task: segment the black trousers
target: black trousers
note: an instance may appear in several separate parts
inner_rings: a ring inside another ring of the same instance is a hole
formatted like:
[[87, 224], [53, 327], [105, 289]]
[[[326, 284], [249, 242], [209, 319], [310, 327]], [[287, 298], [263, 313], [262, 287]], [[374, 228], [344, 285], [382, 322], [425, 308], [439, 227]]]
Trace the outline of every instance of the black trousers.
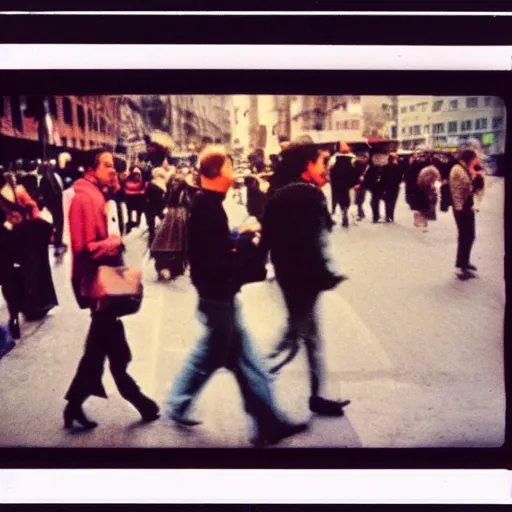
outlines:
[[54, 247], [57, 248], [62, 247], [62, 243], [64, 222], [64, 212], [62, 198], [59, 202], [57, 201], [49, 206], [49, 210], [52, 216], [53, 220], [53, 225], [55, 230], [54, 239]]
[[475, 214], [473, 210], [469, 208], [466, 208], [461, 211], [454, 211], [454, 215], [458, 231], [458, 243], [456, 261], [456, 268], [466, 269], [470, 263], [470, 256], [472, 247], [476, 237], [475, 234]]
[[102, 381], [105, 361], [108, 357], [111, 374], [122, 397], [131, 403], [139, 410], [147, 406], [150, 400], [141, 393], [140, 389], [134, 380], [127, 372], [127, 367], [131, 359], [131, 354], [125, 334], [124, 327], [121, 321], [109, 314], [103, 313], [92, 313], [92, 320], [86, 341], [84, 354], [78, 366], [75, 376], [65, 397], [70, 402], [82, 404], [90, 395], [107, 398]]
[[151, 246], [154, 240], [156, 232], [156, 227], [155, 225], [157, 216], [149, 212], [145, 212], [146, 221], [148, 228], [148, 247], [151, 248]]
[[382, 194], [379, 192], [372, 192], [370, 205], [372, 210], [373, 218], [374, 221], [378, 221], [380, 217], [379, 207], [380, 205], [380, 201], [382, 198]]
[[386, 218], [389, 219], [394, 220], [394, 215], [397, 201], [398, 197], [398, 193], [392, 192], [394, 193], [387, 193], [385, 198], [385, 202]]
[[308, 359], [311, 391], [311, 396], [316, 397], [320, 395], [321, 387], [323, 380], [323, 364], [321, 350], [321, 341], [316, 316], [316, 307], [319, 295], [319, 292], [314, 290], [306, 290], [295, 287], [286, 286], [281, 283], [280, 285], [285, 301], [288, 312], [288, 325], [281, 344], [287, 343], [294, 345], [298, 344], [301, 339], [304, 341]]

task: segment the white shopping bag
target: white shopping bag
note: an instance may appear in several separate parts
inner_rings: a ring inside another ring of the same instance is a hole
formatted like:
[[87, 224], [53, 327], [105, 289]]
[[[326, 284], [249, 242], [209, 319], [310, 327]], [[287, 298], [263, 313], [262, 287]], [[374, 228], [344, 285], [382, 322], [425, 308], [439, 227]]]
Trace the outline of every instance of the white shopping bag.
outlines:
[[41, 210], [40, 215], [42, 219], [53, 225], [53, 218], [49, 210], [46, 207]]
[[119, 225], [117, 211], [117, 206], [115, 200], [109, 200], [107, 203], [108, 227], [108, 231], [109, 235], [120, 235]]

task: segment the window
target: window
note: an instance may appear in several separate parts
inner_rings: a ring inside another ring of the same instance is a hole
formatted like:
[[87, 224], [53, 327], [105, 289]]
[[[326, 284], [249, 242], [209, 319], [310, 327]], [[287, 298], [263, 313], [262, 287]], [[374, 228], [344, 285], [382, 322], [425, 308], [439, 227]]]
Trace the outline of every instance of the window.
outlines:
[[476, 97], [468, 97], [466, 100], [466, 107], [469, 108], [474, 108], [478, 107], [478, 98]]
[[78, 104], [77, 109], [78, 123], [80, 127], [80, 128], [84, 129], [85, 127], [85, 116], [83, 106], [79, 105]]
[[100, 132], [103, 134], [107, 133], [106, 132], [106, 123], [104, 118], [101, 118], [100, 121]]
[[0, 117], [4, 117], [5, 113], [4, 104], [4, 98], [2, 95], [0, 98]]
[[492, 121], [492, 128], [494, 129], [498, 129], [502, 128], [503, 122], [503, 118], [501, 117], [494, 117]]
[[397, 137], [397, 128], [396, 126], [392, 126], [391, 129], [391, 138], [394, 139]]
[[411, 112], [415, 112], [416, 108], [416, 106], [415, 105], [411, 105], [409, 108], [410, 113]]
[[94, 141], [90, 140], [89, 143], [90, 148], [93, 148], [95, 144], [94, 145]]
[[11, 114], [13, 126], [15, 129], [22, 132], [23, 130], [23, 122], [21, 112], [21, 106], [19, 97], [11, 96], [10, 100], [11, 108]]
[[419, 125], [417, 125], [413, 127], [413, 135], [420, 135], [421, 133], [421, 126]]
[[406, 135], [406, 127], [402, 127], [401, 132], [402, 135]]
[[401, 113], [406, 113], [407, 111], [407, 107], [401, 107], [400, 112]]
[[458, 109], [458, 100], [451, 100], [449, 105], [449, 109], [453, 111]]
[[91, 110], [89, 108], [88, 111], [88, 115], [87, 113], [88, 121], [88, 126], [91, 131], [93, 128], [93, 115]]
[[487, 119], [485, 118], [479, 118], [481, 119], [477, 119], [476, 122], [475, 129], [479, 130], [482, 129], [486, 129], [487, 127]]
[[462, 121], [461, 124], [461, 131], [467, 131], [471, 130], [472, 126], [472, 121], [470, 120], [466, 121]]
[[56, 100], [55, 96], [50, 96], [49, 99], [49, 107], [50, 113], [53, 118], [58, 119], [58, 113]]
[[98, 132], [99, 131], [98, 124], [98, 120], [97, 116], [94, 120], [93, 125], [94, 131]]
[[433, 133], [436, 134], [444, 133], [445, 130], [444, 123], [435, 123], [437, 124], [433, 124]]
[[455, 121], [448, 123], [448, 132], [451, 133], [457, 132], [457, 122]]
[[63, 100], [64, 121], [67, 125], [72, 125], [72, 108], [70, 99], [68, 97], [64, 97]]
[[81, 148], [84, 149], [85, 149], [85, 140], [81, 139], [80, 142]]
[[437, 112], [441, 110], [443, 104], [443, 100], [438, 100], [433, 103], [433, 109], [432, 107], [433, 112]]
[[72, 143], [72, 147], [76, 148], [77, 146], [77, 139], [75, 138], [73, 138], [71, 139]]
[[425, 134], [429, 134], [430, 132], [430, 125], [424, 125], [424, 132]]
[[351, 121], [351, 129], [355, 130], [359, 130], [360, 126], [360, 124], [359, 120], [355, 120]]
[[62, 137], [62, 146], [67, 147], [67, 144], [68, 142], [66, 137]]
[[486, 96], [484, 100], [484, 103], [485, 107], [490, 107], [492, 102], [492, 97], [488, 96]]

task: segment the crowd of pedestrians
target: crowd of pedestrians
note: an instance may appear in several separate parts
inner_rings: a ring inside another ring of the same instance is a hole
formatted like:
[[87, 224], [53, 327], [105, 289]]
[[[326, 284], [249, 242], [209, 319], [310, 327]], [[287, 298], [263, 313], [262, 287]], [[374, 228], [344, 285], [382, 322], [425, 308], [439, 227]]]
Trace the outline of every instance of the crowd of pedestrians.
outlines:
[[[270, 378], [290, 362], [304, 345], [308, 361], [310, 382], [309, 411], [320, 416], [342, 416], [350, 400], [336, 401], [325, 396], [322, 345], [316, 307], [321, 293], [336, 287], [347, 278], [334, 269], [327, 250], [329, 234], [335, 226], [333, 219], [337, 206], [341, 209], [341, 228], [350, 228], [349, 211], [354, 207], [353, 223], [365, 219], [364, 203], [369, 192], [372, 222], [392, 223], [401, 184], [405, 180], [405, 198], [413, 213], [413, 225], [426, 233], [429, 221], [435, 221], [439, 196], [442, 212], [452, 208], [458, 232], [458, 245], [455, 265], [457, 278], [464, 280], [474, 277], [470, 255], [475, 236], [475, 216], [485, 188], [485, 174], [476, 150], [464, 148], [457, 157], [420, 150], [408, 155], [390, 152], [383, 141], [352, 147], [342, 141], [333, 156], [306, 140], [295, 142], [282, 139], [280, 155], [274, 155], [270, 187], [262, 187], [258, 176], [246, 177], [248, 214], [256, 220], [252, 226], [230, 230], [223, 202], [235, 181], [232, 158], [223, 146], [208, 144], [193, 165], [174, 166], [164, 157], [154, 163], [142, 162], [129, 166], [104, 148], [84, 152], [83, 161], [72, 163], [69, 154], [60, 155], [57, 161], [18, 161], [0, 168], [0, 282], [9, 313], [8, 328], [1, 331], [4, 338], [20, 339], [19, 314], [29, 321], [41, 319], [59, 303], [51, 275], [49, 245], [58, 261], [69, 248], [63, 243], [64, 210], [63, 191], [73, 186], [73, 196], [68, 213], [72, 263], [72, 285], [79, 308], [90, 310], [91, 322], [83, 354], [65, 398], [68, 402], [63, 413], [65, 427], [96, 428], [97, 422], [87, 418], [82, 406], [90, 395], [106, 398], [101, 376], [106, 358], [120, 394], [135, 407], [144, 422], [157, 420], [161, 408], [142, 392], [126, 369], [132, 357], [121, 317], [138, 309], [120, 312], [103, 277], [102, 268], [123, 269], [124, 235], [139, 227], [144, 215], [148, 230], [148, 248], [159, 280], [173, 280], [189, 271], [191, 280], [198, 293], [197, 314], [207, 330], [177, 376], [169, 395], [167, 415], [175, 422], [189, 428], [202, 422], [192, 414], [193, 406], [205, 384], [218, 368], [228, 368], [237, 380], [247, 413], [254, 421], [253, 445], [260, 446], [275, 444], [308, 428], [308, 423], [292, 423], [276, 404]], [[244, 284], [265, 279], [265, 267], [269, 257], [289, 315], [286, 330], [265, 362], [258, 354], [244, 325], [237, 296]], [[118, 234], [109, 229], [108, 200], [116, 204]], [[330, 180], [332, 193], [331, 212], [321, 188]], [[41, 215], [43, 208], [50, 213], [50, 221]], [[381, 219], [381, 201], [386, 209]]]

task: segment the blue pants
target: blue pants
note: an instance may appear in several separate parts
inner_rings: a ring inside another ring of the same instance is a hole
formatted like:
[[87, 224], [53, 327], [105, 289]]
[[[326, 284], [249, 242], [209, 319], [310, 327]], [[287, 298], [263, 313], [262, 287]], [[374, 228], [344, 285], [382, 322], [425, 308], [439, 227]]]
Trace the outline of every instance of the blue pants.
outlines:
[[246, 412], [253, 417], [259, 433], [262, 434], [275, 431], [286, 420], [275, 404], [269, 381], [270, 377], [260, 361], [252, 346], [249, 336], [241, 322], [238, 302], [235, 298], [232, 302], [217, 302], [200, 298], [198, 308], [199, 316], [207, 331], [189, 357], [175, 382], [169, 398], [170, 413], [186, 416], [192, 404], [210, 377], [217, 369], [224, 367], [232, 371], [240, 388]]

